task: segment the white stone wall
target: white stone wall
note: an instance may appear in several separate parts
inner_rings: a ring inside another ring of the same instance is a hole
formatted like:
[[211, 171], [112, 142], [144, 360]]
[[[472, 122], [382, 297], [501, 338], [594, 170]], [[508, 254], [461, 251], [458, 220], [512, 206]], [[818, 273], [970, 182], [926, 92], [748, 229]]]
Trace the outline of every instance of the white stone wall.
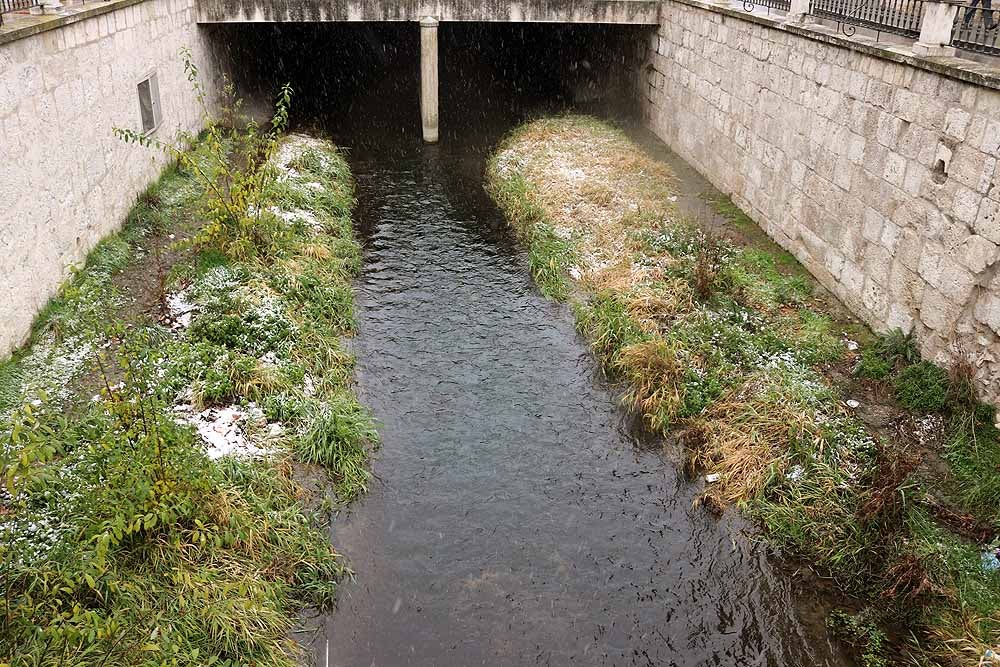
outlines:
[[0, 360], [26, 341], [35, 315], [100, 238], [118, 229], [137, 195], [158, 176], [166, 160], [160, 154], [121, 142], [112, 135], [112, 127], [141, 128], [136, 85], [150, 71], [157, 71], [163, 120], [155, 136], [170, 139], [181, 129], [199, 130], [202, 114], [184, 74], [178, 50], [189, 46], [203, 71], [203, 80], [211, 92], [214, 87], [214, 69], [205, 37], [195, 23], [195, 0], [147, 0], [0, 46]]
[[664, 0], [659, 31], [652, 38], [640, 79], [640, 97], [650, 128], [751, 215], [780, 244], [790, 251], [824, 284], [876, 330], [897, 328], [914, 332], [925, 356], [945, 366], [961, 358], [973, 362], [984, 397], [1000, 401], [1000, 170], [996, 169], [1000, 140], [1000, 91], [867, 52], [677, 0]]

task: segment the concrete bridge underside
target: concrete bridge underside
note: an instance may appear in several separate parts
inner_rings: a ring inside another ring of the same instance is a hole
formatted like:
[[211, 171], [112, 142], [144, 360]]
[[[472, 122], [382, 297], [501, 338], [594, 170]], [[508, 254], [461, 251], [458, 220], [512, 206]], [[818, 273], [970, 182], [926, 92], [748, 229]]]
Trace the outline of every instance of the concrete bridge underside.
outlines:
[[337, 0], [198, 0], [198, 23], [263, 22], [349, 22], [417, 21], [429, 16], [441, 21], [584, 23], [599, 24], [658, 25], [660, 0]]
[[198, 23], [252, 23], [285, 22], [290, 23], [419, 21], [421, 42], [420, 55], [421, 84], [420, 89], [420, 107], [424, 140], [433, 143], [439, 139], [438, 85], [438, 26], [440, 22], [520, 22], [577, 24], [658, 25], [660, 8], [659, 0], [448, 0], [198, 0]]

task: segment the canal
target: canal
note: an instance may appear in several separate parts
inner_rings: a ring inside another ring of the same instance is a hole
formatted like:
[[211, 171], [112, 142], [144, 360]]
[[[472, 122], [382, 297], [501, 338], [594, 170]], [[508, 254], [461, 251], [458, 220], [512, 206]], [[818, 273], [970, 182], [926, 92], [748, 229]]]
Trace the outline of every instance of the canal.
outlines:
[[483, 188], [484, 161], [494, 142], [528, 109], [468, 110], [476, 125], [446, 121], [441, 145], [422, 145], [418, 125], [374, 104], [352, 124], [328, 128], [349, 151], [358, 186], [357, 224], [367, 250], [356, 290], [360, 334], [353, 342], [360, 396], [379, 419], [382, 442], [371, 493], [334, 520], [331, 537], [357, 575], [341, 589], [338, 611], [320, 620], [312, 645], [316, 665], [757, 665], [792, 666], [840, 664], [806, 593], [771, 563], [734, 511], [720, 521], [691, 505], [701, 488], [687, 480], [659, 443], [637, 435], [578, 334], [569, 308], [544, 299], [532, 285], [525, 258]]
[[[486, 158], [503, 134], [526, 117], [571, 103], [590, 76], [590, 90], [607, 86], [630, 35], [591, 26], [589, 32], [540, 27], [459, 29], [442, 28], [442, 141], [430, 146], [420, 142], [414, 31], [386, 26], [369, 33], [288, 28], [267, 41], [236, 34], [232, 43], [281, 44], [280, 51], [258, 51], [258, 88], [265, 91], [286, 75], [296, 83], [297, 127], [330, 136], [347, 151], [358, 185], [357, 227], [366, 249], [355, 292], [360, 332], [353, 342], [360, 396], [379, 419], [381, 440], [370, 493], [334, 518], [330, 536], [356, 575], [341, 587], [337, 611], [311, 620], [307, 641], [315, 664], [343, 666], [446, 665], [760, 665], [792, 667], [846, 664], [828, 641], [821, 608], [799, 580], [773, 564], [736, 511], [719, 520], [693, 505], [701, 482], [689, 482], [659, 442], [639, 436], [576, 331], [570, 308], [545, 300], [533, 286], [524, 255], [482, 186]], [[334, 72], [315, 63], [346, 60], [360, 65]]]

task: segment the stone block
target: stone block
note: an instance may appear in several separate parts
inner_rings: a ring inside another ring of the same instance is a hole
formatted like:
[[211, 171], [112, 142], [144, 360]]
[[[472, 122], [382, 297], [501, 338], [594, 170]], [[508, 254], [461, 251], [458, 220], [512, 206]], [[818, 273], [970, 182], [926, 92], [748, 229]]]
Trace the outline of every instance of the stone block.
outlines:
[[876, 138], [878, 142], [889, 149], [893, 149], [896, 147], [902, 123], [901, 119], [890, 113], [883, 112], [879, 114], [876, 131]]
[[876, 284], [883, 287], [887, 285], [889, 277], [892, 260], [892, 255], [888, 250], [879, 245], [873, 244], [869, 244], [865, 250], [864, 265], [864, 270], [868, 277]]
[[985, 193], [989, 188], [996, 166], [996, 159], [966, 144], [961, 144], [955, 148], [950, 162], [947, 166], [947, 172], [948, 176], [955, 179], [960, 183], [981, 193]]
[[980, 148], [983, 152], [995, 157], [1000, 156], [1000, 120], [991, 120], [986, 123]]
[[860, 294], [864, 286], [865, 278], [864, 272], [860, 266], [849, 260], [845, 260], [841, 272], [840, 282], [846, 290], [848, 294]]
[[943, 130], [944, 123], [947, 107], [944, 103], [932, 97], [922, 97], [916, 109], [916, 122], [928, 129], [939, 131]]
[[917, 270], [919, 274], [924, 280], [933, 285], [937, 285], [941, 279], [942, 269], [941, 265], [945, 252], [943, 247], [939, 244], [930, 242], [924, 245], [919, 257], [919, 262], [917, 266]]
[[1000, 256], [998, 252], [998, 245], [979, 235], [971, 235], [964, 239], [953, 253], [960, 263], [967, 268], [974, 274], [978, 274], [994, 264]]
[[886, 181], [895, 187], [902, 188], [904, 184], [907, 164], [906, 158], [894, 152], [889, 152], [886, 156], [884, 171], [883, 176]]
[[939, 273], [937, 281], [927, 281], [958, 304], [964, 304], [971, 294], [976, 283], [976, 279], [971, 272], [949, 256], [943, 256], [939, 264]]
[[955, 302], [953, 298], [936, 290], [927, 290], [920, 308], [920, 319], [931, 331], [946, 332], [952, 329], [962, 310], [961, 305]]
[[966, 187], [959, 186], [955, 194], [954, 201], [952, 208], [952, 213], [957, 220], [972, 226], [976, 220], [981, 205], [982, 195]]
[[885, 219], [878, 211], [871, 207], [867, 207], [864, 214], [863, 223], [863, 237], [868, 241], [872, 243], [877, 243], [880, 241], [883, 229], [886, 223]]
[[913, 93], [897, 87], [893, 95], [892, 111], [892, 115], [908, 122], [913, 122], [916, 118], [917, 108], [920, 103], [920, 97]]
[[888, 308], [888, 302], [882, 285], [876, 283], [871, 276], [866, 279], [862, 293], [862, 302], [867, 309], [873, 316], [879, 320], [884, 319]]
[[909, 195], [915, 197], [919, 196], [924, 187], [925, 182], [929, 179], [929, 170], [918, 162], [914, 160], [907, 163], [906, 172], [903, 185], [903, 190]]
[[891, 109], [891, 103], [893, 92], [892, 87], [885, 83], [871, 78], [868, 83], [866, 95], [866, 101], [870, 104], [880, 109], [885, 110]]
[[891, 331], [897, 329], [901, 330], [904, 334], [908, 334], [912, 331], [914, 322], [913, 317], [909, 311], [899, 304], [891, 304], [886, 319], [886, 329]]
[[974, 225], [975, 232], [994, 243], [1000, 244], [1000, 202], [991, 198], [982, 198]]
[[982, 294], [974, 307], [974, 313], [977, 320], [990, 327], [994, 333], [1000, 334], [1000, 295], [996, 294]]
[[891, 252], [895, 252], [898, 245], [901, 233], [901, 229], [894, 223], [888, 220], [885, 220], [879, 242], [881, 245]]
[[945, 118], [944, 131], [948, 136], [958, 140], [964, 140], [970, 119], [972, 114], [961, 108], [955, 107], [948, 111]]

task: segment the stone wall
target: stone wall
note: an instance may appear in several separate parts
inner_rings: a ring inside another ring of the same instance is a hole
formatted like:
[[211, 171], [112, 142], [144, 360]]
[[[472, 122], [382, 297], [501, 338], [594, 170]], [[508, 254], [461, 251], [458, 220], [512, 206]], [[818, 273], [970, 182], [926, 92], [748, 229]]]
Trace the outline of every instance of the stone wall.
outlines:
[[896, 46], [892, 51], [849, 43], [831, 35], [688, 0], [664, 0], [660, 27], [647, 48], [640, 78], [641, 103], [650, 128], [752, 216], [777, 242], [790, 251], [824, 284], [876, 330], [901, 329], [914, 332], [925, 356], [945, 366], [963, 358], [974, 364], [984, 397], [1000, 401], [1000, 170], [996, 169], [1000, 140], [1000, 94], [996, 79], [983, 66], [953, 67], [954, 60], [922, 61]]
[[210, 91], [214, 88], [215, 72], [206, 37], [194, 22], [194, 0], [149, 0], [138, 3], [114, 3], [106, 10], [26, 37], [0, 42], [0, 214], [0, 360], [26, 341], [33, 318], [86, 253], [103, 237], [119, 228], [136, 195], [158, 176], [165, 163], [163, 156], [141, 148], [124, 144], [112, 135], [112, 127], [141, 128], [136, 84], [150, 72], [157, 72], [163, 120], [155, 132], [157, 138], [172, 139], [179, 130], [199, 130], [201, 123], [200, 108], [184, 75], [179, 49], [189, 47], [202, 70], [202, 78]]

